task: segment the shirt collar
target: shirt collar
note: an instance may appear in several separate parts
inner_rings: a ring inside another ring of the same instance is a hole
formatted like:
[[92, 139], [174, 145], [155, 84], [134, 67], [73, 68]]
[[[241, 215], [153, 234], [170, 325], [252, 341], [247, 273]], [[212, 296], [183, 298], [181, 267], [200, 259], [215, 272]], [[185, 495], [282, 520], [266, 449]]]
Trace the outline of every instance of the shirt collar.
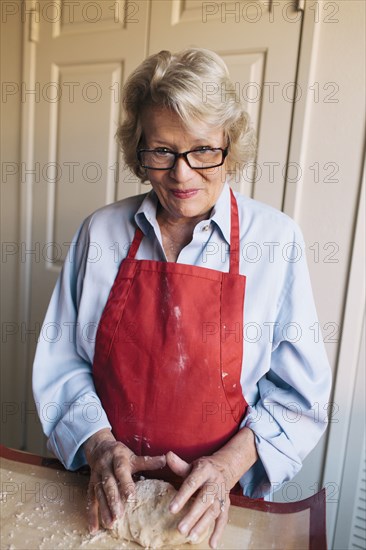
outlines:
[[[214, 222], [222, 234], [222, 235], [229, 245], [230, 244], [231, 212], [231, 203], [230, 188], [227, 182], [226, 182], [223, 187], [222, 191], [212, 211], [209, 222]], [[135, 221], [140, 228], [145, 234], [149, 232], [152, 226], [156, 230], [158, 225], [156, 219], [156, 215], [158, 200], [156, 193], [152, 189], [145, 197], [135, 215]]]
[[151, 227], [155, 228], [157, 225], [156, 214], [158, 202], [158, 198], [153, 190], [147, 193], [135, 215], [135, 222], [145, 234], [149, 233]]
[[212, 210], [210, 220], [214, 222], [217, 226], [225, 240], [230, 245], [231, 214], [231, 203], [230, 188], [227, 182], [226, 182], [218, 199], [215, 205]]

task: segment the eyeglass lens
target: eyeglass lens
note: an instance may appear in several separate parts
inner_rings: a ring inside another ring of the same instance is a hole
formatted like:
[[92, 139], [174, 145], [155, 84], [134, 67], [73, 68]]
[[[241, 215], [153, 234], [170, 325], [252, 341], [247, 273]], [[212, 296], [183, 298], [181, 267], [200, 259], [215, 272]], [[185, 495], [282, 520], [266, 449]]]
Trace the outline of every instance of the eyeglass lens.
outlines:
[[[191, 168], [210, 168], [222, 164], [224, 157], [224, 152], [220, 149], [203, 149], [201, 150], [196, 150], [188, 152], [185, 156]], [[153, 151], [140, 151], [140, 160], [142, 165], [150, 168], [165, 169], [173, 168], [176, 161], [176, 155], [172, 152], [155, 150]]]

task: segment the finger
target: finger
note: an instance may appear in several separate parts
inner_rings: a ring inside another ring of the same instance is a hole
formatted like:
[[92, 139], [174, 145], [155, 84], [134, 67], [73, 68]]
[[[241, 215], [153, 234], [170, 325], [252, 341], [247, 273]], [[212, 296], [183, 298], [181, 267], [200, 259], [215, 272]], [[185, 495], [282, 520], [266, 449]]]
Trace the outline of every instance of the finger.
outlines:
[[219, 508], [213, 505], [209, 507], [199, 519], [188, 532], [188, 536], [189, 540], [195, 543], [203, 536], [206, 534], [214, 522], [217, 522], [221, 515]]
[[131, 457], [132, 469], [132, 474], [141, 471], [149, 471], [156, 470], [162, 468], [166, 465], [166, 459], [165, 455], [150, 457], [152, 456], [138, 456], [134, 455]]
[[178, 526], [179, 531], [185, 535], [188, 535], [192, 530], [202, 519], [208, 512], [209, 516], [203, 525], [207, 525], [213, 518], [215, 519], [221, 512], [219, 506], [218, 507], [219, 501], [211, 494], [207, 494], [206, 483], [196, 497], [187, 514], [183, 517]]
[[114, 461], [113, 465], [114, 473], [118, 483], [118, 488], [119, 494], [123, 496], [126, 500], [130, 499], [134, 496], [135, 492], [135, 484], [132, 477], [131, 465], [130, 461], [122, 461], [117, 458]]
[[170, 504], [169, 508], [172, 513], [176, 513], [181, 510], [191, 497], [204, 483], [206, 481], [204, 476], [200, 470], [193, 469], [183, 482], [178, 492]]
[[134, 482], [132, 478], [132, 474], [131, 459], [127, 459], [123, 457], [115, 456], [113, 460], [113, 471], [118, 483], [119, 492], [126, 499], [135, 492], [135, 486]]
[[116, 478], [112, 475], [107, 475], [103, 480], [102, 485], [106, 501], [109, 508], [110, 514], [113, 520], [114, 520], [121, 516], [123, 512], [123, 508], [121, 499], [119, 489]]
[[99, 515], [98, 513], [99, 507], [94, 488], [94, 482], [90, 481], [88, 486], [87, 497], [87, 515], [88, 527], [91, 534], [96, 533], [99, 529]]
[[113, 519], [106, 497], [103, 486], [103, 482], [101, 481], [95, 484], [95, 492], [97, 500], [98, 500], [99, 508], [102, 524], [106, 528], [111, 528], [113, 523]]
[[229, 503], [227, 503], [225, 507], [225, 509], [218, 517], [216, 521], [214, 530], [210, 538], [209, 543], [211, 547], [211, 548], [216, 549], [218, 545], [220, 539], [222, 535], [228, 520]]
[[173, 451], [169, 451], [166, 456], [166, 462], [168, 466], [173, 472], [181, 477], [187, 477], [191, 470], [192, 470], [192, 466], [177, 455]]

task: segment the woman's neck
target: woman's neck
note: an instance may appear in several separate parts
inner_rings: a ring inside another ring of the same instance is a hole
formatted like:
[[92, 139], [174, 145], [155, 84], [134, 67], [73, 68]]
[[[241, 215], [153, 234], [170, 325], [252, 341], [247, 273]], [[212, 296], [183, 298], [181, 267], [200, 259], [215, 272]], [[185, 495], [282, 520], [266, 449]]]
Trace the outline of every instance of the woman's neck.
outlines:
[[182, 249], [191, 242], [195, 226], [201, 221], [209, 217], [209, 213], [192, 218], [172, 218], [159, 204], [157, 214], [157, 220], [161, 231], [163, 247], [166, 255], [169, 261], [176, 261]]

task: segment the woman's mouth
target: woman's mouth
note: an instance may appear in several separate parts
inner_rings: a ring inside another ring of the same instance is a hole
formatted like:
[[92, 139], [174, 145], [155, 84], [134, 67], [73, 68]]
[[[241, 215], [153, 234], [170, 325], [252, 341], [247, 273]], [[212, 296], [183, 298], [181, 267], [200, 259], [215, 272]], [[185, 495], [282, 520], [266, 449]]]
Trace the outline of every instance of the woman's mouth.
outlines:
[[172, 193], [176, 198], [182, 199], [186, 199], [194, 197], [198, 192], [200, 190], [196, 189], [192, 189], [180, 190], [174, 189], [173, 188]]

